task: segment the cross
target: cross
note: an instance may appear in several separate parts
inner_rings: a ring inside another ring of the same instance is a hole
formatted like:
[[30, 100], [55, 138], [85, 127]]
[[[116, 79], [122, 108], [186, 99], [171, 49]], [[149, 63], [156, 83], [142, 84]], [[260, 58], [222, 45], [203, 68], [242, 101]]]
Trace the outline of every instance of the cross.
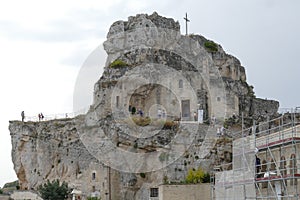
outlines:
[[189, 18], [188, 20], [187, 12], [186, 15], [184, 18], [184, 19], [186, 22], [186, 35], [188, 35], [188, 22], [190, 22]]

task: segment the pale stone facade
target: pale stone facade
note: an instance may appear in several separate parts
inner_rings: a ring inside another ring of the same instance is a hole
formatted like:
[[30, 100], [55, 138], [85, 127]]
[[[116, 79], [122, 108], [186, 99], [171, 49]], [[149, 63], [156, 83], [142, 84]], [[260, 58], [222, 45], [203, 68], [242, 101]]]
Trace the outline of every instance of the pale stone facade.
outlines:
[[10, 200], [10, 196], [8, 195], [0, 195], [0, 200]]
[[38, 194], [32, 191], [15, 191], [11, 194], [10, 198], [13, 200], [43, 200]]
[[[160, 185], [159, 188], [159, 196], [158, 200], [203, 200], [207, 200], [211, 199], [211, 185], [209, 184], [198, 184], [194, 185]], [[155, 200], [157, 199], [152, 199]]]

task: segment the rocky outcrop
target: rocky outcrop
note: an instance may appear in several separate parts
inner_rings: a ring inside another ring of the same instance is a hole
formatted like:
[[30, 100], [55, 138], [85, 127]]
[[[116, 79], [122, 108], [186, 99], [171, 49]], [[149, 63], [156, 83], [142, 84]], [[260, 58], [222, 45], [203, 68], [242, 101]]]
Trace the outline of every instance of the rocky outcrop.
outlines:
[[78, 127], [83, 121], [82, 117], [78, 117], [74, 119], [57, 120], [42, 122], [30, 122], [24, 123], [16, 121], [11, 121], [9, 128], [11, 134], [12, 144], [12, 156], [14, 167], [22, 189], [31, 189], [35, 188], [47, 179], [51, 180], [59, 177], [62, 181], [66, 180], [70, 182], [74, 181], [79, 174], [89, 168], [89, 163], [93, 162], [97, 162], [86, 149], [78, 136]]
[[[56, 120], [41, 122], [27, 122], [11, 121], [9, 126], [12, 140], [12, 156], [14, 167], [22, 189], [34, 189], [48, 179], [58, 179], [68, 182], [71, 187], [81, 190], [86, 197], [98, 191], [105, 200], [110, 194], [112, 199], [149, 199], [149, 188], [154, 187], [166, 181], [175, 182], [183, 181], [188, 170], [200, 167], [209, 171], [214, 164], [230, 162], [231, 153], [230, 146], [216, 139], [216, 128], [222, 125], [225, 118], [242, 112], [247, 116], [273, 115], [277, 110], [279, 102], [256, 99], [252, 87], [247, 84], [245, 70], [237, 58], [225, 53], [221, 46], [199, 35], [181, 36], [179, 28], [179, 23], [154, 13], [151, 15], [141, 14], [128, 18], [128, 21], [116, 21], [110, 28], [104, 47], [108, 55], [107, 60], [102, 77], [96, 82], [94, 90], [94, 101], [87, 114], [70, 119]], [[197, 116], [197, 111], [202, 109], [204, 124], [192, 123]], [[213, 126], [208, 126], [212, 117], [217, 118]]]
[[176, 31], [180, 31], [180, 27], [179, 22], [175, 22], [174, 19], [170, 18], [162, 17], [155, 12], [151, 15], [143, 14], [139, 14], [134, 17], [134, 16], [129, 17], [127, 21], [117, 21], [112, 24], [106, 37], [110, 37], [115, 34], [122, 33], [126, 31], [135, 30], [141, 28], [148, 28], [155, 27], [159, 28], [175, 30]]

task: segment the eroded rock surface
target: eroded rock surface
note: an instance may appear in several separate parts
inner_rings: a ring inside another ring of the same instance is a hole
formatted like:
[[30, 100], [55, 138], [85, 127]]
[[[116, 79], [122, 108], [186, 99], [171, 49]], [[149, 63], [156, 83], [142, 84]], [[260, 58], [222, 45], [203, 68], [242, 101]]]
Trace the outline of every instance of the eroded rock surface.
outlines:
[[[48, 179], [58, 179], [68, 182], [71, 187], [81, 190], [85, 197], [98, 193], [104, 200], [109, 194], [113, 199], [132, 200], [149, 199], [149, 189], [165, 182], [182, 182], [189, 169], [201, 167], [207, 171], [217, 164], [231, 162], [231, 146], [216, 140], [217, 129], [226, 118], [236, 115], [255, 118], [271, 116], [277, 113], [278, 102], [258, 99], [254, 95], [253, 88], [247, 84], [245, 69], [237, 58], [225, 53], [221, 46], [199, 35], [184, 36], [180, 34], [179, 23], [172, 19], [163, 17], [155, 13], [151, 15], [141, 14], [128, 18], [128, 21], [117, 21], [110, 27], [104, 47], [108, 55], [106, 64], [102, 77], [95, 83], [94, 94], [94, 101], [87, 114], [76, 118], [41, 122], [27, 122], [11, 121], [9, 128], [12, 140], [12, 161], [22, 189], [34, 189]], [[204, 124], [194, 123], [194, 113], [202, 109]], [[142, 111], [142, 116], [133, 112], [133, 106], [137, 112]], [[215, 118], [216, 122], [210, 126], [211, 118]]]

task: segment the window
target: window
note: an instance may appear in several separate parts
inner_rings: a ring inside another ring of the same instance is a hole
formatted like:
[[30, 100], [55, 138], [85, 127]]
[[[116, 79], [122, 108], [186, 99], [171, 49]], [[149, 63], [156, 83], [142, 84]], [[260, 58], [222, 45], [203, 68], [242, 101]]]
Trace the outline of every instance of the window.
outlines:
[[179, 81], [179, 88], [183, 88], [183, 80], [181, 78]]
[[283, 175], [286, 175], [286, 160], [284, 156], [281, 156], [280, 161], [280, 169]]
[[119, 108], [119, 102], [120, 104], [119, 100], [119, 96], [116, 96], [116, 107]]
[[150, 197], [158, 197], [158, 188], [150, 188]]
[[96, 173], [94, 171], [92, 174], [92, 180], [95, 180], [96, 178]]
[[95, 192], [96, 191], [95, 186], [92, 186], [92, 192]]
[[295, 154], [292, 154], [290, 158], [290, 174], [294, 174], [297, 173], [296, 158]]
[[[280, 161], [280, 173], [283, 177], [284, 176], [287, 174], [286, 164], [286, 160], [285, 156], [281, 156]], [[287, 185], [287, 180], [283, 181], [285, 182], [285, 185]]]
[[[297, 155], [293, 154], [290, 156], [290, 167], [289, 165], [290, 169], [290, 174], [293, 175], [297, 173], [297, 169], [296, 156]], [[291, 179], [290, 181], [290, 185], [297, 185], [297, 179]]]

